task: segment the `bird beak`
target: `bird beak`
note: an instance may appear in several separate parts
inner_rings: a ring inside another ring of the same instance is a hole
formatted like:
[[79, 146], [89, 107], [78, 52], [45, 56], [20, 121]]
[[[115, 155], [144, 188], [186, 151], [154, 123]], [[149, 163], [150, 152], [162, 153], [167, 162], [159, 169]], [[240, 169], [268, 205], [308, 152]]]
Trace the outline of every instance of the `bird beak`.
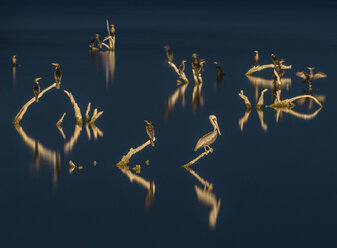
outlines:
[[221, 137], [221, 134], [218, 124], [216, 120], [214, 120], [214, 122], [218, 133]]
[[52, 65], [57, 66], [57, 64], [55, 63], [51, 63]]

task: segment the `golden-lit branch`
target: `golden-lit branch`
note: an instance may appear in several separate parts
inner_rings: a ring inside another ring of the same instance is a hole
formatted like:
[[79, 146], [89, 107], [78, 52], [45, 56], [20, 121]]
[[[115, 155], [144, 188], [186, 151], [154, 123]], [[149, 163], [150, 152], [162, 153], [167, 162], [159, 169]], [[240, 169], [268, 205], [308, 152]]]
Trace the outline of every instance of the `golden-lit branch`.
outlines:
[[185, 163], [182, 167], [186, 168], [186, 169], [188, 168], [199, 160], [206, 155], [208, 155], [208, 154], [213, 152], [213, 150], [214, 149], [210, 148], [209, 149], [205, 151], [197, 157], [186, 164]]
[[115, 49], [115, 35], [113, 38], [110, 34], [109, 24], [108, 20], [106, 20], [108, 35], [103, 41], [109, 40], [109, 45], [108, 45], [103, 42], [101, 43], [104, 45], [111, 51], [114, 51]]
[[252, 106], [247, 96], [244, 95], [243, 91], [242, 89], [238, 95], [239, 95], [244, 101], [247, 109], [251, 109], [252, 107]]
[[175, 71], [178, 75], [179, 77], [180, 78], [186, 83], [188, 84], [189, 82], [184, 72], [180, 73], [178, 69], [174, 63], [169, 61], [168, 62], [168, 63]]
[[268, 89], [263, 89], [265, 90], [262, 90], [260, 97], [256, 106], [256, 109], [260, 109], [261, 107], [264, 103], [264, 94], [267, 90], [268, 92]]
[[[246, 75], [250, 75], [255, 72], [263, 70], [269, 68], [273, 68], [275, 67], [274, 64], [266, 64], [268, 65], [254, 66], [247, 71], [246, 74]], [[281, 65], [280, 69], [291, 69], [292, 67], [291, 65], [287, 66], [285, 65]]]
[[93, 115], [89, 123], [92, 124], [94, 124], [97, 119], [103, 114], [103, 111], [99, 112], [97, 112], [97, 107], [94, 111]]
[[251, 108], [247, 108], [243, 117], [238, 121], [238, 125], [240, 126], [240, 130], [243, 131], [244, 124], [246, 124], [249, 118], [251, 112]]
[[56, 124], [56, 126], [61, 126], [61, 125], [66, 114], [67, 113], [63, 113], [63, 115], [62, 116]]
[[89, 124], [87, 122], [85, 125], [87, 135], [89, 140], [91, 139], [91, 133], [89, 128]]
[[93, 123], [91, 124], [90, 125], [92, 129], [95, 140], [99, 137], [97, 136], [103, 137], [103, 132]]
[[85, 117], [85, 122], [89, 122], [90, 118], [89, 114], [91, 106], [91, 102], [89, 102], [86, 110]]
[[76, 124], [75, 127], [73, 135], [70, 139], [64, 146], [64, 152], [68, 154], [69, 153], [71, 152], [79, 137], [82, 130], [82, 125]]
[[[18, 113], [14, 119], [13, 124], [19, 124], [23, 117], [23, 116], [26, 112], [29, 106], [35, 102], [36, 102], [35, 97], [34, 97], [31, 99], [25, 104], [23, 106]], [[56, 87], [56, 83], [54, 83], [48, 87], [39, 93], [38, 98], [39, 100], [44, 94], [45, 93], [55, 87]]]
[[65, 90], [64, 91], [68, 96], [72, 104], [74, 109], [74, 113], [76, 120], [76, 124], [78, 125], [82, 125], [82, 118], [81, 111], [72, 94], [69, 92]]
[[309, 98], [314, 100], [321, 108], [323, 107], [321, 103], [313, 96], [309, 95], [304, 95], [298, 96], [288, 99], [280, 100], [279, 96], [279, 92], [278, 95], [278, 96], [275, 100], [273, 104], [267, 106], [265, 107], [276, 108], [289, 108], [289, 109], [294, 107], [295, 105], [293, 102], [293, 101], [304, 98]]

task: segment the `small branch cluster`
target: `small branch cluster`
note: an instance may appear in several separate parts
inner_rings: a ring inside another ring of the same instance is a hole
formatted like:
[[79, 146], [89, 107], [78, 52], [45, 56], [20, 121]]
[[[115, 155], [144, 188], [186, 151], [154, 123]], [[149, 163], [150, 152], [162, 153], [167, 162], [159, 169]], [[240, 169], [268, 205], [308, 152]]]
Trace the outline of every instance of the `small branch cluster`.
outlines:
[[[101, 36], [98, 34], [97, 33], [95, 39], [94, 36], [91, 40], [89, 47], [93, 50], [102, 49], [102, 46], [106, 47], [109, 51], [114, 51], [115, 49], [115, 29], [114, 24], [109, 25], [109, 23], [107, 19], [106, 22], [108, 34], [103, 40], [102, 40]], [[96, 47], [95, 46], [95, 42], [97, 42], [98, 48]], [[105, 41], [108, 41], [108, 44], [105, 43]]]

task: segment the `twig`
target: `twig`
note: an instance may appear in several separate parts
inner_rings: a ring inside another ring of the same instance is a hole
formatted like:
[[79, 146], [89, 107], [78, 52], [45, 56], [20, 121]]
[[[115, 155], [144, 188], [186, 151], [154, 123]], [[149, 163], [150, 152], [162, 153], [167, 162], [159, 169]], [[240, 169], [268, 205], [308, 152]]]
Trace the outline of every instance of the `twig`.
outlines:
[[91, 102], [89, 102], [86, 110], [85, 117], [85, 122], [87, 122], [91, 119], [90, 118], [89, 114], [91, 106]]
[[251, 109], [252, 107], [252, 106], [247, 96], [244, 95], [243, 91], [242, 89], [238, 95], [239, 95], [244, 101], [247, 109]]
[[260, 97], [256, 106], [256, 109], [260, 109], [261, 107], [264, 103], [264, 94], [267, 90], [268, 92], [268, 89], [263, 89], [265, 90], [262, 90]]
[[[19, 124], [23, 117], [23, 116], [26, 112], [29, 106], [35, 102], [36, 102], [35, 97], [34, 97], [31, 99], [25, 104], [23, 106], [18, 113], [14, 119], [13, 124], [17, 125], [18, 124]], [[38, 98], [39, 100], [44, 94], [45, 93], [55, 87], [56, 87], [56, 83], [54, 83], [48, 87], [39, 93]]]
[[181, 167], [187, 168], [185, 169], [189, 168], [189, 166], [193, 165], [195, 163], [200, 159], [206, 155], [208, 155], [208, 154], [213, 152], [213, 150], [214, 149], [210, 148], [209, 149], [205, 151], [197, 157], [186, 164], [185, 164]]
[[66, 114], [67, 113], [63, 113], [63, 115], [62, 116], [56, 124], [56, 126], [60, 127]]
[[186, 83], [188, 84], [189, 82], [184, 72], [180, 73], [178, 69], [174, 63], [169, 61], [168, 62], [168, 63], [175, 71], [178, 75], [179, 77], [180, 78]]

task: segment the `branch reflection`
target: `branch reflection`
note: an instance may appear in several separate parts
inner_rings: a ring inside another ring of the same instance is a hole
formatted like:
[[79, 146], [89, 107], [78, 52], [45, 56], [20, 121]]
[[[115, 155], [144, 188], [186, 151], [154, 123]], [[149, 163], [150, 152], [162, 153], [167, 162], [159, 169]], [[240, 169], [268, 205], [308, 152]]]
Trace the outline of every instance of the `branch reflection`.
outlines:
[[108, 88], [109, 82], [113, 83], [114, 76], [115, 72], [115, 51], [108, 50], [106, 51], [98, 51], [98, 52], [91, 50], [90, 52], [92, 61], [96, 67], [97, 70], [102, 70], [105, 72], [106, 84], [106, 88]]
[[202, 87], [203, 83], [198, 83], [197, 85], [196, 83], [193, 89], [192, 98], [192, 104], [194, 112], [198, 107], [200, 107], [204, 105], [204, 98], [202, 92]]
[[188, 84], [189, 83], [185, 83], [181, 85], [180, 85], [168, 99], [167, 105], [166, 114], [168, 118], [172, 115], [174, 108], [175, 105], [178, 100], [178, 98], [181, 102], [183, 109], [185, 106], [185, 92], [187, 88]]

